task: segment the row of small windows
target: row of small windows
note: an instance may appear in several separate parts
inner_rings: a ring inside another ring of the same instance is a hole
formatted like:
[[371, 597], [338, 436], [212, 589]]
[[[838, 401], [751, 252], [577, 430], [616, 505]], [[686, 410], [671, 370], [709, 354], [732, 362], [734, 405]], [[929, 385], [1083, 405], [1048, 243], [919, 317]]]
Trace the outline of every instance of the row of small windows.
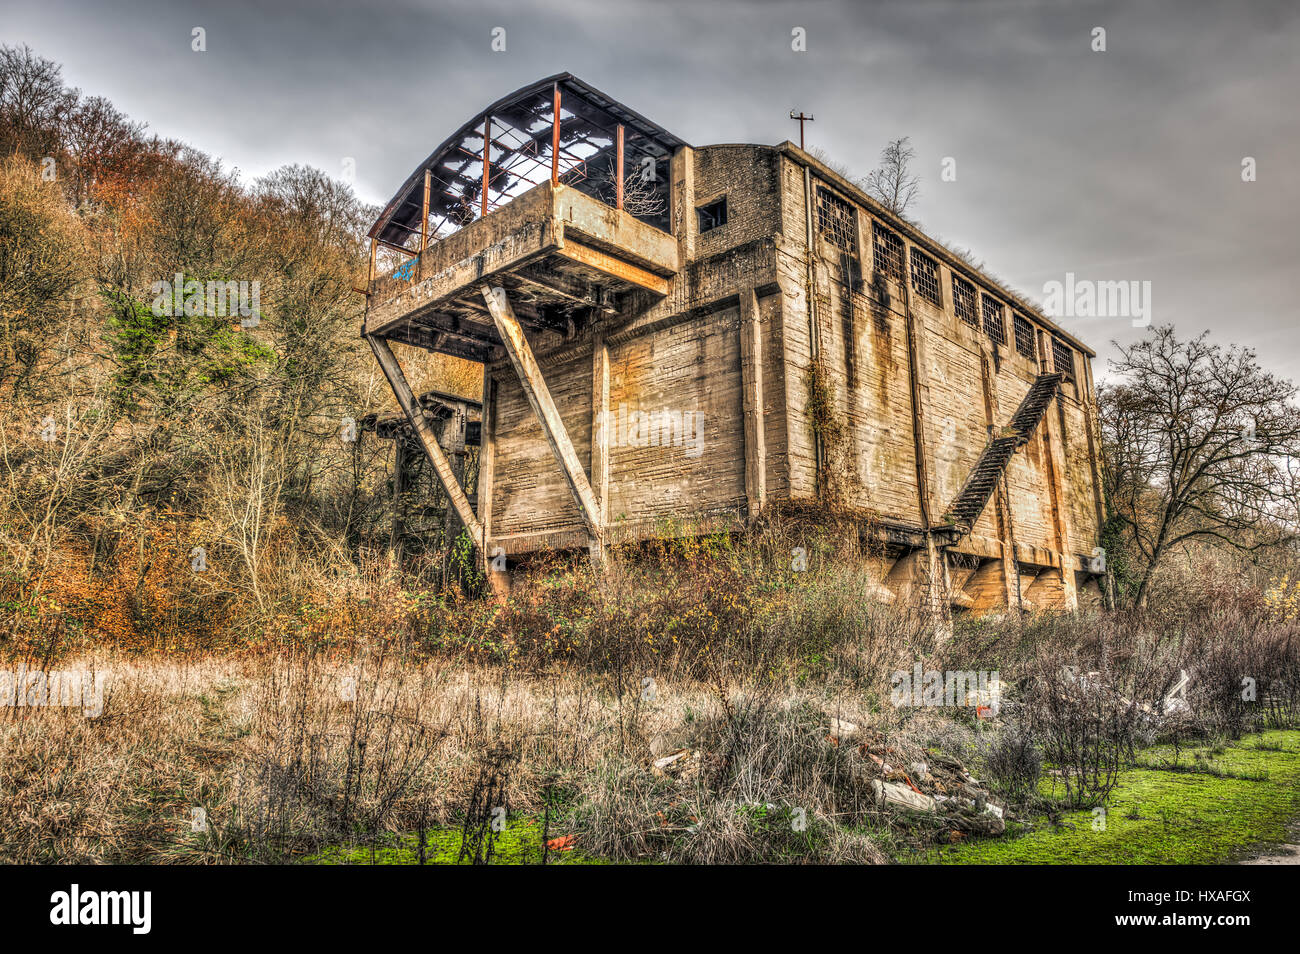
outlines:
[[[953, 272], [952, 277], [953, 308], [958, 318], [978, 330], [981, 326], [990, 339], [1003, 346], [1007, 343], [1005, 316], [1002, 303], [988, 293], [978, 292], [974, 283]], [[825, 240], [845, 252], [857, 253], [855, 210], [851, 205], [825, 188], [818, 187], [818, 228]], [[874, 270], [901, 282], [905, 281], [904, 243], [897, 233], [872, 220]], [[938, 263], [914, 246], [911, 250], [911, 283], [918, 296], [936, 306], [942, 306]], [[1034, 360], [1037, 356], [1034, 326], [1023, 316], [1012, 313], [1014, 347], [1020, 355]], [[1073, 350], [1056, 336], [1052, 336], [1053, 367], [1064, 373], [1068, 381], [1074, 378]]]

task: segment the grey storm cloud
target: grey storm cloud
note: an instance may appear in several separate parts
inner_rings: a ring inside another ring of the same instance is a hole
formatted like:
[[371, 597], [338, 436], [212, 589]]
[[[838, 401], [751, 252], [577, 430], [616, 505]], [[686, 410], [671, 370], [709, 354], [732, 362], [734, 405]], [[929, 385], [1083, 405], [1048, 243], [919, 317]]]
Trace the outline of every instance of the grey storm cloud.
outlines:
[[[912, 214], [929, 234], [969, 252], [1002, 280], [1041, 301], [1044, 284], [1074, 272], [1078, 278], [1151, 282], [1152, 322], [1256, 348], [1267, 367], [1300, 379], [1300, 329], [1290, 288], [1300, 246], [1300, 182], [1293, 171], [1300, 154], [1300, 12], [1292, 2], [1140, 3], [922, 0], [909, 2], [632, 2], [503, 3], [485, 0], [342, 2], [75, 2], [7, 0], [0, 42], [23, 43], [63, 65], [67, 83], [106, 97], [157, 134], [185, 140], [251, 179], [286, 163], [307, 163], [339, 176], [346, 158], [355, 161], [357, 191], [367, 202], [383, 203], [429, 151], [474, 112], [513, 89], [553, 72], [570, 71], [695, 144], [798, 140], [791, 107], [814, 115], [807, 141], [856, 174], [866, 174], [889, 138], [911, 136], [923, 193]], [[1107, 357], [1112, 339], [1128, 343], [1143, 334], [1126, 319], [1076, 318], [1061, 324]], [[794, 27], [806, 30], [807, 52], [790, 49]], [[1243, 158], [1257, 163], [1257, 182], [1242, 182]], [[191, 51], [194, 28], [206, 31], [207, 52]], [[1106, 29], [1106, 52], [1091, 49], [1093, 28]], [[492, 52], [492, 30], [505, 28], [506, 51]], [[940, 179], [941, 163], [954, 160], [956, 180]]]

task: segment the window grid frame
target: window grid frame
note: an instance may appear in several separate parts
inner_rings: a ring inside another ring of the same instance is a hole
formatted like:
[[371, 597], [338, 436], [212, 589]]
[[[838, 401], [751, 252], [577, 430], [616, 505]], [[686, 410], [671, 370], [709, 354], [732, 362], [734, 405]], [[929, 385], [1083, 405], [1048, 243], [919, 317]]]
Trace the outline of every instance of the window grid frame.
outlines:
[[978, 294], [974, 283], [964, 278], [954, 271], [952, 275], [952, 287], [954, 312], [960, 320], [977, 329], [980, 327]]
[[1013, 313], [1013, 333], [1016, 351], [1021, 355], [1032, 360], [1037, 357], [1036, 338], [1033, 324], [1023, 316], [1017, 313]]
[[906, 280], [905, 274], [905, 248], [902, 238], [891, 230], [873, 220], [872, 224], [873, 250], [873, 269], [902, 283]]
[[[986, 292], [981, 292], [980, 303], [980, 312], [984, 333], [992, 340], [998, 344], [1005, 346], [1006, 340], [1005, 314], [1003, 304], [997, 299]], [[996, 310], [996, 320], [991, 312], [990, 305], [994, 306]]]
[[942, 307], [938, 262], [914, 246], [911, 249], [911, 274], [912, 288], [925, 300], [938, 307]]
[[[1074, 349], [1056, 335], [1051, 335], [1053, 371], [1063, 373], [1063, 380], [1072, 381], [1076, 380], [1074, 357]], [[1064, 355], [1064, 368], [1060, 367], [1062, 363], [1062, 355]]]
[[825, 241], [839, 249], [852, 255], [858, 255], [858, 246], [856, 212], [852, 204], [824, 186], [819, 185], [817, 197], [817, 225], [819, 234]]

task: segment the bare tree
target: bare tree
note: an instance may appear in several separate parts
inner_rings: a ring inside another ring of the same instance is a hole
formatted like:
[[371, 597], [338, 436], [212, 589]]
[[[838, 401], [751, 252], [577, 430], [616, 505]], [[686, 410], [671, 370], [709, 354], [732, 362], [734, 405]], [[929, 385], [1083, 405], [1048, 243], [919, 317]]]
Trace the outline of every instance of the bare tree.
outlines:
[[361, 248], [360, 240], [369, 224], [370, 212], [357, 198], [348, 185], [330, 178], [315, 168], [295, 164], [281, 167], [257, 181], [257, 195], [269, 214], [276, 216], [284, 223], [300, 230], [313, 242], [319, 245], [336, 247], [357, 253]]
[[37, 165], [19, 157], [0, 160], [0, 387], [11, 397], [21, 392], [44, 392], [57, 369], [50, 364], [62, 332], [68, 332], [67, 319], [74, 300], [84, 288], [82, 229], [65, 213], [61, 194], [48, 188], [41, 180]]
[[[623, 210], [634, 216], [651, 216], [661, 214], [667, 210], [667, 203], [662, 193], [655, 188], [654, 180], [640, 171], [634, 171], [624, 176], [623, 183]], [[606, 182], [601, 186], [602, 198], [611, 204], [615, 201], [617, 174], [615, 168], [615, 161], [611, 158], [605, 173]]]
[[148, 150], [143, 137], [144, 125], [131, 122], [105, 98], [96, 96], [83, 99], [69, 114], [64, 125], [66, 145], [73, 161], [74, 172], [71, 193], [74, 207], [81, 206], [91, 187], [113, 172], [130, 174], [132, 165]]
[[866, 176], [862, 184], [865, 191], [887, 209], [897, 215], [904, 216], [909, 207], [919, 195], [919, 178], [910, 169], [916, 154], [910, 145], [910, 137], [903, 137], [892, 141], [881, 151], [880, 165]]
[[27, 45], [20, 47], [0, 46], [0, 144], [6, 152], [22, 150], [33, 156], [49, 155], [58, 149], [61, 125], [77, 102], [78, 92], [63, 87], [61, 69], [54, 61], [37, 56]]
[[866, 187], [866, 181], [855, 176], [851, 170], [844, 164], [835, 159], [824, 149], [810, 145], [806, 151], [829, 169], [865, 191]]
[[1261, 369], [1252, 350], [1236, 346], [1226, 349], [1209, 343], [1205, 334], [1180, 342], [1168, 325], [1121, 352], [1115, 368], [1121, 380], [1100, 389], [1108, 500], [1112, 519], [1120, 522], [1141, 560], [1133, 602], [1144, 607], [1153, 575], [1173, 548], [1192, 541], [1215, 541], [1245, 550], [1277, 545], [1293, 537], [1287, 468], [1300, 443], [1300, 414], [1293, 403], [1296, 386]]

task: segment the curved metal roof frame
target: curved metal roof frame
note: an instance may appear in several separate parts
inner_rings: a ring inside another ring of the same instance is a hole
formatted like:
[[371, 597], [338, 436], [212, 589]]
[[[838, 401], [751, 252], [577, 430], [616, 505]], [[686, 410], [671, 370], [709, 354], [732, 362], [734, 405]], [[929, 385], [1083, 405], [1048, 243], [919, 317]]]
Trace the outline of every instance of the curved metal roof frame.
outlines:
[[369, 230], [368, 236], [389, 245], [406, 247], [413, 237], [418, 240], [423, 201], [423, 179], [427, 169], [431, 174], [430, 239], [442, 237], [481, 215], [484, 120], [492, 121], [487, 209], [498, 207], [539, 182], [538, 175], [550, 179], [553, 91], [557, 84], [561, 93], [560, 181], [572, 184], [592, 177], [589, 166], [608, 156], [611, 171], [614, 128], [624, 125], [626, 166], [649, 157], [656, 163], [665, 161], [686, 142], [569, 73], [562, 73], [531, 83], [501, 98], [466, 122], [413, 171]]

